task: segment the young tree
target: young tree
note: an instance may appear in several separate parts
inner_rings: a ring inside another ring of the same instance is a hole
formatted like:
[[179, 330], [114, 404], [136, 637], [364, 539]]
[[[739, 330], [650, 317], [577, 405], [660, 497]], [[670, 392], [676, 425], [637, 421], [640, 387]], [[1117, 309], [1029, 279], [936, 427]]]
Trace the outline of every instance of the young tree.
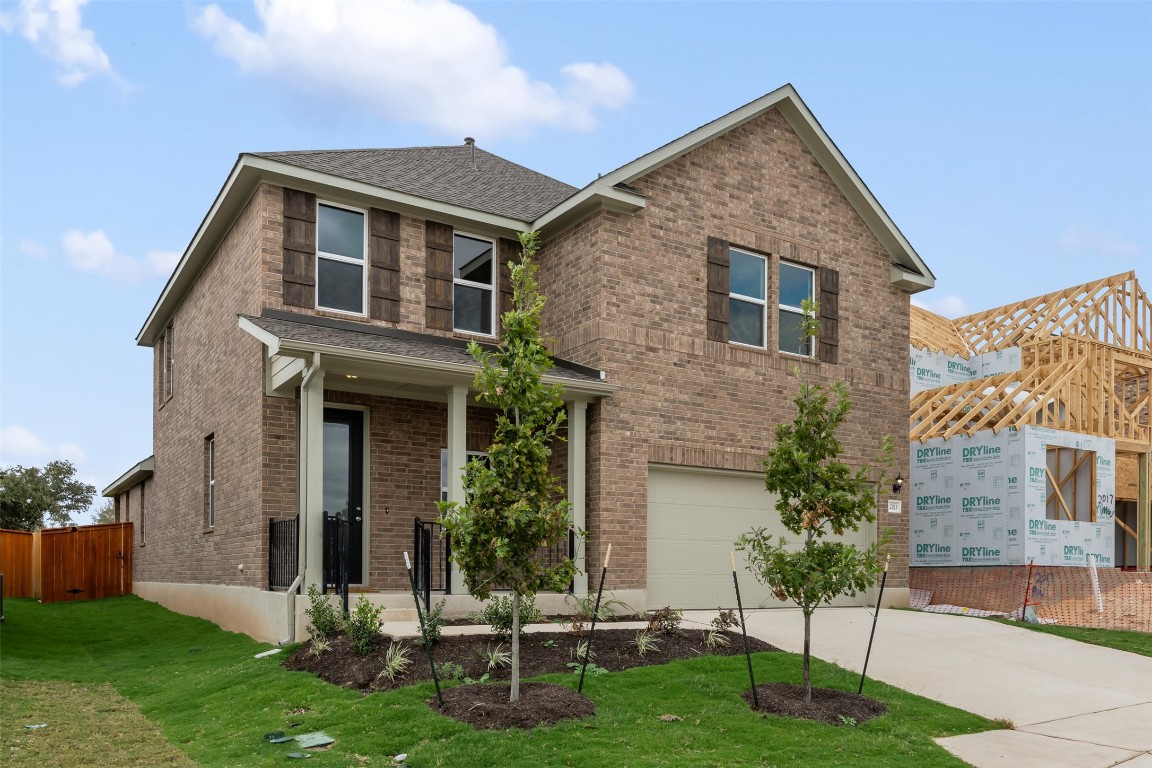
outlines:
[[96, 492], [95, 487], [75, 479], [75, 467], [68, 461], [59, 460], [51, 462], [43, 468], [16, 466], [7, 467], [0, 471], [0, 528], [31, 531], [44, 527], [46, 519], [57, 527], [73, 525], [73, 515], [88, 509]]
[[578, 569], [568, 557], [549, 567], [538, 558], [539, 549], [565, 541], [570, 526], [569, 507], [558, 479], [549, 470], [550, 446], [565, 418], [559, 385], [544, 386], [541, 376], [554, 366], [540, 334], [540, 316], [545, 300], [538, 290], [533, 259], [538, 248], [538, 232], [520, 233], [522, 255], [520, 263], [510, 265], [514, 307], [501, 317], [505, 335], [497, 352], [488, 353], [472, 342], [468, 350], [480, 366], [474, 385], [478, 399], [497, 408], [496, 432], [485, 463], [474, 459], [465, 467], [465, 502], [440, 502], [443, 523], [451, 539], [453, 560], [461, 567], [470, 593], [487, 600], [493, 588], [510, 588], [513, 599], [511, 702], [519, 699], [519, 670], [520, 600], [544, 590], [561, 591], [572, 581]]
[[97, 509], [93, 517], [93, 524], [107, 524], [116, 522], [116, 517], [115, 504], [113, 499], [106, 499], [102, 505]]
[[[785, 528], [802, 539], [798, 549], [758, 528], [740, 536], [736, 548], [746, 553], [749, 570], [781, 600], [791, 599], [801, 608], [804, 619], [803, 675], [805, 704], [811, 703], [810, 651], [811, 617], [818, 606], [840, 595], [854, 595], [872, 586], [882, 567], [877, 553], [887, 542], [886, 536], [863, 552], [848, 542], [825, 540], [829, 532], [838, 535], [858, 530], [862, 523], [875, 521], [875, 487], [867, 467], [855, 471], [837, 458], [843, 448], [835, 434], [852, 408], [846, 384], [834, 381], [826, 387], [802, 380], [796, 401], [797, 413], [793, 422], [776, 425], [776, 442], [764, 462], [766, 490], [779, 496], [775, 507]], [[810, 337], [818, 336], [819, 324], [813, 317], [817, 307], [812, 302], [805, 305], [804, 333]], [[882, 439], [881, 463], [889, 463], [892, 449], [890, 436]]]

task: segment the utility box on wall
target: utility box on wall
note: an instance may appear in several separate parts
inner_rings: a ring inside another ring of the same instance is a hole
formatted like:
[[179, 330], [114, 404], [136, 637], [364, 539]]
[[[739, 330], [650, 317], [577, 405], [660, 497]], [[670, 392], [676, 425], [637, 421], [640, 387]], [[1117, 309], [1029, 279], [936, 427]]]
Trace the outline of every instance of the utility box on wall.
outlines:
[[1101, 567], [1114, 565], [1115, 449], [1114, 440], [1034, 426], [946, 438], [936, 438], [910, 445], [910, 565], [917, 566], [1044, 565], [1083, 565], [1090, 554]]

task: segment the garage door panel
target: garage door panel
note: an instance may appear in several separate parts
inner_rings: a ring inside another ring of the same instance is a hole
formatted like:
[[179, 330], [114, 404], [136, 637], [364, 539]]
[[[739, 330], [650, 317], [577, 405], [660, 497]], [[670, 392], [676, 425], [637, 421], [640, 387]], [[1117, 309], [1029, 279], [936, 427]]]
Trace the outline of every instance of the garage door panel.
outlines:
[[[784, 529], [774, 508], [776, 497], [764, 489], [762, 475], [714, 474], [650, 466], [648, 489], [648, 607], [713, 608], [736, 604], [729, 557], [739, 536], [755, 527], [765, 528], [768, 532], [796, 543], [798, 538]], [[780, 602], [746, 570], [744, 557], [737, 552], [737, 568], [743, 602], [749, 607], [792, 605]], [[844, 538], [859, 545], [866, 543], [867, 536], [863, 531]], [[859, 598], [841, 598], [833, 604], [859, 605]]]

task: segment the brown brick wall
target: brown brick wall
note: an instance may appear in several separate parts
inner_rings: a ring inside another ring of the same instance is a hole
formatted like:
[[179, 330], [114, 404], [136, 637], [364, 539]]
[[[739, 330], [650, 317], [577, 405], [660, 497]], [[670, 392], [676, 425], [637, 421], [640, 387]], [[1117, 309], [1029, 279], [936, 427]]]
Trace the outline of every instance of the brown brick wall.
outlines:
[[[547, 329], [557, 336], [557, 354], [608, 371], [608, 380], [624, 388], [590, 412], [589, 522], [603, 540], [613, 542], [611, 587], [638, 588], [645, 586], [646, 490], [648, 462], [755, 471], [772, 442], [775, 423], [793, 418], [796, 381], [788, 371], [799, 363], [814, 381], [847, 380], [856, 407], [841, 434], [845, 459], [854, 465], [871, 461], [879, 451], [881, 434], [894, 436], [897, 468], [907, 468], [906, 365], [909, 296], [889, 284], [889, 256], [780, 115], [773, 111], [632, 182], [648, 203], [635, 215], [602, 212], [548, 242], [540, 278], [550, 302]], [[840, 357], [838, 365], [809, 362], [770, 351], [758, 351], [706, 340], [706, 245], [709, 235], [763, 251], [801, 245], [818, 251], [818, 266], [830, 266], [840, 271]], [[907, 586], [907, 515], [888, 517], [884, 492], [880, 525], [894, 533], [892, 587]], [[576, 317], [587, 307], [599, 308], [599, 317], [562, 332], [554, 325]], [[592, 264], [574, 265], [577, 255], [598, 247]], [[602, 551], [603, 543], [593, 542], [592, 552]]]
[[[149, 521], [148, 545], [138, 550], [135, 568], [136, 581], [193, 582], [263, 586], [265, 580], [263, 519], [261, 515], [262, 451], [263, 349], [259, 342], [237, 327], [236, 313], [259, 313], [262, 270], [268, 265], [259, 255], [267, 240], [268, 221], [280, 215], [279, 198], [262, 189], [251, 199], [175, 313], [175, 391], [172, 398], [154, 406], [155, 475], [148, 495]], [[210, 530], [204, 525], [204, 439], [214, 433], [216, 442], [216, 525]]]

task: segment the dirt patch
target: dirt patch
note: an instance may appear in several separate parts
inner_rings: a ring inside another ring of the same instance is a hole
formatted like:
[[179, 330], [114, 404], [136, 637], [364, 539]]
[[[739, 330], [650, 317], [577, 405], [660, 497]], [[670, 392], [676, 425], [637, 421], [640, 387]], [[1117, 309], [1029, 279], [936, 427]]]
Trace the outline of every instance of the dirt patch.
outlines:
[[[804, 704], [804, 686], [784, 683], [769, 683], [756, 686], [756, 690], [759, 701], [759, 712], [787, 717], [807, 719], [837, 725], [858, 725], [887, 712], [887, 705], [865, 696], [839, 690], [820, 688], [812, 688], [811, 704]], [[752, 692], [748, 690], [741, 694], [750, 706], [754, 706]]]
[[540, 725], [548, 725], [572, 719], [581, 719], [595, 715], [595, 705], [588, 698], [565, 686], [538, 682], [521, 682], [520, 697], [516, 703], [509, 703], [509, 684], [478, 684], [457, 686], [443, 691], [444, 709], [439, 708], [435, 697], [428, 699], [429, 705], [442, 714], [470, 724], [479, 729], [533, 728]]
[[[331, 683], [365, 692], [392, 690], [432, 679], [424, 648], [407, 640], [396, 641], [407, 650], [409, 666], [392, 680], [380, 674], [384, 666], [384, 656], [392, 639], [387, 637], [367, 656], [357, 656], [344, 634], [330, 637], [328, 650], [317, 656], [306, 642], [283, 662], [288, 669], [310, 672]], [[592, 640], [592, 664], [612, 672], [634, 667], [663, 664], [679, 659], [710, 655], [729, 656], [743, 654], [743, 642], [740, 633], [724, 632], [728, 645], [707, 646], [704, 632], [686, 630], [676, 634], [655, 635], [659, 647], [640, 654], [634, 642], [637, 634], [635, 629], [598, 629]], [[490, 635], [465, 636], [446, 636], [433, 646], [432, 657], [438, 669], [458, 669], [456, 676], [478, 680], [486, 673], [492, 681], [509, 680], [510, 670], [500, 664], [490, 669], [486, 657], [500, 645], [502, 651], [510, 651], [510, 641]], [[526, 633], [521, 640], [520, 674], [523, 679], [543, 674], [574, 672], [576, 646], [585, 639], [571, 632]], [[754, 638], [748, 639], [751, 652], [778, 651], [775, 647]]]

